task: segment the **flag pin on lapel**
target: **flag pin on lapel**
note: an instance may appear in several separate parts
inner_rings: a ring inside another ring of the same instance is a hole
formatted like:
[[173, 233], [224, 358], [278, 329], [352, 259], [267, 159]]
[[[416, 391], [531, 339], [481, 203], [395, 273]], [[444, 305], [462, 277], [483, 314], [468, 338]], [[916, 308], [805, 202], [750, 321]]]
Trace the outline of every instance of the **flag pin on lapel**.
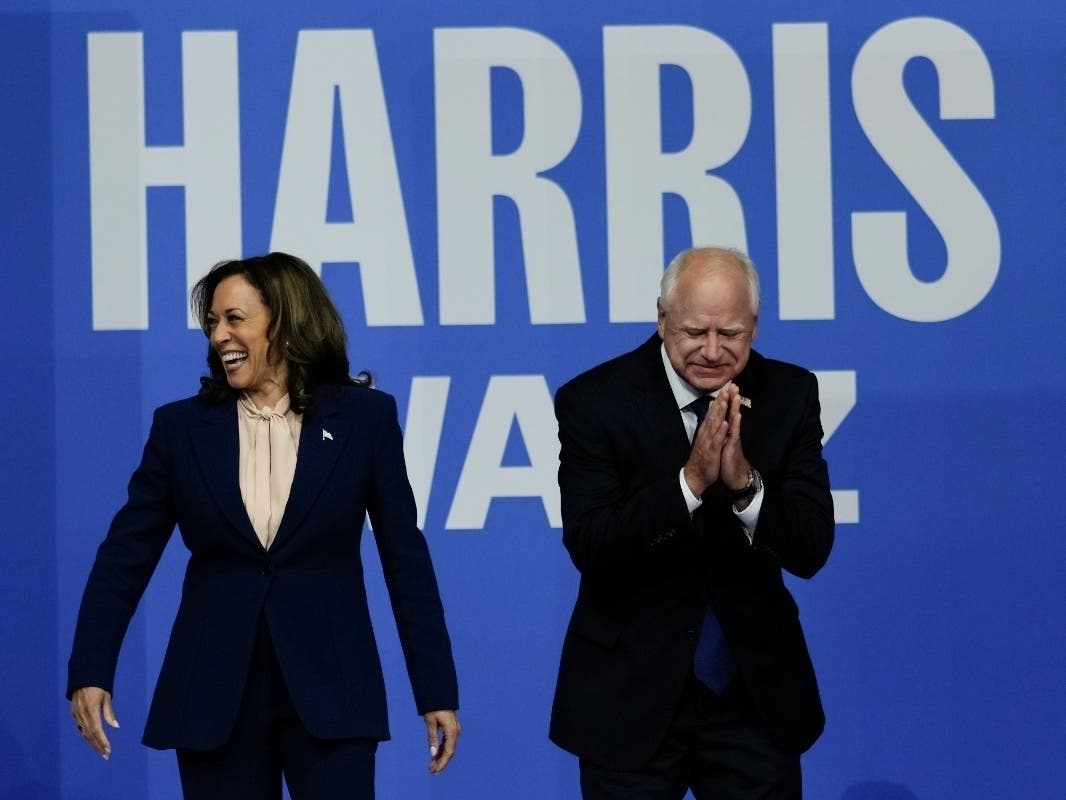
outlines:
[[333, 441], [333, 436], [327, 429], [322, 429], [322, 440], [328, 440]]

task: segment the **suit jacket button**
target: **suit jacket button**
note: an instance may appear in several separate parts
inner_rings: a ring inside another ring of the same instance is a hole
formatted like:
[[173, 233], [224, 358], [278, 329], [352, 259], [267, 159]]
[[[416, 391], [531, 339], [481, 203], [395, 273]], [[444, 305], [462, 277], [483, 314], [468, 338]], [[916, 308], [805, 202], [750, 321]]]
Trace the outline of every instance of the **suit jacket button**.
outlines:
[[264, 576], [270, 576], [273, 570], [269, 563], [266, 563], [262, 566], [261, 573]]

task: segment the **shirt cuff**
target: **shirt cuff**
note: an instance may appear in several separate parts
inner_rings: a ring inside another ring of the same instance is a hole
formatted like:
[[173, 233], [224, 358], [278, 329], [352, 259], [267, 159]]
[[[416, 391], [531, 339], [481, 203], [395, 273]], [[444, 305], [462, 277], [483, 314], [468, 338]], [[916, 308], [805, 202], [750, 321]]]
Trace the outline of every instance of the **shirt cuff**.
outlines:
[[733, 512], [741, 523], [745, 534], [748, 538], [749, 544], [753, 542], [753, 538], [765, 494], [765, 485], [754, 496], [753, 494], [751, 501], [744, 510], [738, 511], [734, 505]]
[[680, 486], [690, 515], [704, 503], [701, 498], [693, 494], [686, 481], [684, 475], [684, 468], [682, 468], [679, 473]]

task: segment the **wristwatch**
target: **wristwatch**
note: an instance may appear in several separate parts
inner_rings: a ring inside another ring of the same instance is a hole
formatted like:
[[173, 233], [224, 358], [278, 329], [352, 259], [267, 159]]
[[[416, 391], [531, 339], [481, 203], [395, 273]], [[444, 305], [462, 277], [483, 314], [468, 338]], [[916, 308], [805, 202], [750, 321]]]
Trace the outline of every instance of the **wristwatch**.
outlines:
[[761, 476], [758, 471], [749, 466], [748, 481], [743, 488], [730, 491], [730, 497], [734, 502], [754, 495], [763, 489], [763, 482]]

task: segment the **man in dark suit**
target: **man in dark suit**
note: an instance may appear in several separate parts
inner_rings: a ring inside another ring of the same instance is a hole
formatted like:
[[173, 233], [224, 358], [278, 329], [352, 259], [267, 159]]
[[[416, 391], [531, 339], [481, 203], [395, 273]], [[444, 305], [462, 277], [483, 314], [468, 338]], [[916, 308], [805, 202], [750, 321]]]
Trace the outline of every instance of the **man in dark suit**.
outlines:
[[795, 602], [783, 583], [781, 568], [807, 579], [827, 560], [834, 534], [833, 508], [822, 445], [816, 377], [799, 367], [764, 358], [751, 349], [759, 314], [758, 277], [748, 257], [735, 250], [700, 248], [681, 253], [666, 269], [658, 302], [658, 332], [637, 349], [598, 366], [567, 383], [556, 393], [564, 542], [581, 576], [579, 592], [564, 644], [551, 723], [551, 740], [579, 757], [583, 798], [681, 798], [690, 787], [697, 798], [800, 798], [800, 756], [820, 735], [825, 721]]

